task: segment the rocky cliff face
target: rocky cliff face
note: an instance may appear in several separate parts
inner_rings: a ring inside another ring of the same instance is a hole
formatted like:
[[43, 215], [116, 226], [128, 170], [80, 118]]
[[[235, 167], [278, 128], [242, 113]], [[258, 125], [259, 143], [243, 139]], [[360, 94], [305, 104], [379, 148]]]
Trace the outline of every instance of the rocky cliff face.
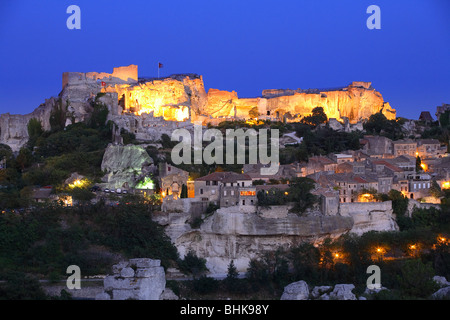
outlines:
[[360, 234], [370, 231], [391, 231], [399, 229], [393, 219], [391, 201], [380, 203], [352, 203], [341, 209], [339, 214], [331, 216], [318, 213], [302, 217], [289, 213], [286, 206], [275, 206], [258, 214], [254, 213], [240, 213], [238, 207], [221, 208], [214, 214], [206, 219], [199, 229], [191, 229], [187, 221], [190, 216], [183, 213], [170, 213], [163, 216], [156, 216], [156, 220], [165, 227], [166, 233], [171, 239], [182, 256], [192, 249], [198, 256], [207, 259], [207, 266], [213, 274], [226, 274], [228, 265], [233, 260], [239, 272], [244, 272], [248, 267], [250, 260], [259, 257], [264, 251], [273, 251], [280, 247], [290, 247], [305, 241], [315, 243], [321, 243], [327, 237], [336, 238], [345, 233], [353, 233]]
[[214, 117], [231, 117], [236, 116], [242, 118], [248, 118], [248, 111], [254, 107], [256, 107], [263, 118], [268, 116], [274, 118], [281, 118], [285, 115], [288, 114], [298, 120], [304, 116], [310, 114], [313, 108], [318, 107], [322, 107], [329, 118], [334, 118], [341, 120], [345, 117], [354, 122], [369, 118], [373, 114], [381, 111], [388, 119], [395, 119], [396, 115], [396, 111], [390, 107], [389, 103], [385, 103], [381, 94], [372, 88], [371, 83], [363, 82], [354, 82], [348, 86], [343, 88], [319, 90], [320, 89], [303, 90], [299, 89], [295, 90], [264, 90], [261, 98], [247, 99], [239, 99], [234, 91], [230, 92], [212, 89], [208, 90], [207, 100], [208, 102], [203, 110], [201, 110], [203, 114], [208, 114]]
[[[49, 99], [32, 113], [25, 115], [16, 115], [4, 114], [0, 116], [0, 142], [10, 145], [17, 152], [28, 140], [26, 125], [32, 117], [39, 119], [45, 130], [50, 129], [50, 115], [58, 99], [66, 112], [66, 125], [87, 120], [92, 110], [90, 102], [100, 93], [105, 93], [100, 100], [109, 107], [110, 118], [120, 122], [119, 127], [140, 135], [141, 140], [150, 140], [159, 136], [153, 126], [165, 126], [160, 123], [150, 124], [134, 119], [146, 114], [153, 118], [170, 123], [175, 123], [200, 121], [205, 123], [221, 121], [226, 118], [239, 119], [248, 119], [250, 109], [257, 108], [261, 119], [281, 120], [285, 117], [290, 121], [297, 121], [310, 114], [313, 108], [322, 107], [329, 118], [340, 120], [347, 118], [353, 123], [365, 119], [380, 111], [389, 119], [395, 119], [396, 111], [390, 107], [389, 103], [384, 102], [382, 95], [373, 89], [370, 82], [353, 82], [348, 87], [329, 89], [303, 89], [262, 90], [262, 96], [253, 98], [239, 98], [235, 91], [230, 92], [216, 89], [211, 89], [206, 93], [202, 76], [191, 74], [174, 75], [159, 79], [137, 79], [137, 66], [115, 68], [112, 74], [91, 72], [87, 73], [72, 72], [63, 74], [63, 88], [58, 97]], [[169, 128], [177, 126], [169, 124]], [[150, 138], [146, 139], [148, 133]]]
[[134, 187], [136, 183], [141, 177], [150, 172], [153, 161], [143, 147], [132, 145], [126, 145], [126, 146], [110, 144], [107, 148], [103, 157], [101, 166], [101, 170], [106, 172], [104, 179], [106, 185], [110, 188], [125, 188]]
[[170, 224], [166, 228], [166, 232], [175, 244], [182, 256], [192, 249], [198, 256], [203, 257], [207, 260], [207, 266], [213, 274], [226, 274], [228, 265], [232, 259], [240, 273], [246, 270], [251, 259], [259, 257], [262, 252], [274, 250], [278, 247], [295, 245], [303, 241], [320, 241], [327, 237], [336, 237], [352, 229], [353, 221], [351, 217], [329, 216], [322, 216], [300, 217], [294, 214], [290, 214], [283, 218], [264, 218], [256, 214], [248, 214], [235, 212], [233, 207], [220, 209], [213, 215], [205, 220], [200, 229], [191, 230], [185, 222], [180, 214], [177, 219], [172, 219]]
[[48, 99], [31, 113], [24, 115], [17, 115], [8, 113], [0, 115], [0, 143], [6, 144], [10, 146], [14, 152], [18, 152], [27, 142], [29, 137], [27, 126], [30, 119], [34, 118], [38, 119], [41, 123], [43, 130], [50, 130], [50, 116], [52, 111], [57, 103], [57, 99], [52, 97], [53, 98]]

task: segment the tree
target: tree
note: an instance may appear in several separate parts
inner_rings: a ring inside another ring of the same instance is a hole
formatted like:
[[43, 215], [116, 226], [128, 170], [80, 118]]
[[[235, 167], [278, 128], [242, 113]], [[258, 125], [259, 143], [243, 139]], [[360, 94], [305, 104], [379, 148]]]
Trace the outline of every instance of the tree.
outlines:
[[31, 149], [35, 145], [38, 137], [42, 135], [43, 131], [41, 122], [37, 119], [35, 118], [31, 118], [28, 123], [27, 126], [28, 133], [29, 137], [28, 145]]
[[253, 107], [249, 112], [249, 117], [253, 119], [260, 117], [258, 116], [260, 115], [257, 107]]
[[31, 150], [27, 148], [23, 147], [24, 148], [21, 148], [18, 155], [16, 159], [16, 164], [18, 168], [23, 170], [24, 169], [32, 165], [33, 161], [33, 156]]
[[401, 291], [407, 296], [426, 298], [430, 296], [434, 291], [438, 289], [437, 284], [434, 282], [433, 277], [435, 273], [430, 263], [423, 263], [419, 258], [414, 260], [406, 261], [403, 266], [401, 270], [401, 274], [397, 278]]
[[227, 276], [224, 281], [227, 288], [230, 292], [235, 292], [239, 290], [239, 285], [237, 268], [235, 267], [234, 262], [232, 259], [228, 266], [227, 271]]
[[292, 180], [290, 186], [288, 190], [288, 200], [293, 201], [294, 205], [291, 210], [291, 211], [295, 213], [300, 214], [304, 213], [308, 208], [310, 208], [318, 202], [318, 197], [312, 194], [311, 192], [315, 187], [315, 183], [313, 179], [307, 178], [296, 178]]
[[421, 164], [422, 166], [422, 164], [420, 156], [418, 155], [416, 158], [416, 164], [415, 169], [417, 173], [418, 173], [422, 171], [423, 171]]
[[326, 123], [328, 119], [327, 116], [322, 107], [315, 107], [312, 111], [311, 115], [304, 117], [301, 121], [304, 123], [309, 124], [314, 126], [318, 126], [319, 124]]
[[181, 198], [186, 198], [188, 197], [188, 193], [187, 186], [184, 184], [182, 184], [181, 192], [180, 197]]
[[200, 258], [196, 255], [194, 251], [189, 251], [186, 255], [183, 260], [179, 259], [178, 261], [178, 265], [181, 271], [185, 273], [186, 274], [191, 274], [195, 277], [199, 275], [208, 270], [206, 266], [206, 259]]
[[[49, 120], [52, 132], [53, 131], [57, 131], [61, 130], [65, 127], [66, 115], [66, 111], [62, 103], [61, 99], [59, 99], [50, 114], [50, 118]], [[67, 102], [67, 106], [69, 104], [68, 100]]]

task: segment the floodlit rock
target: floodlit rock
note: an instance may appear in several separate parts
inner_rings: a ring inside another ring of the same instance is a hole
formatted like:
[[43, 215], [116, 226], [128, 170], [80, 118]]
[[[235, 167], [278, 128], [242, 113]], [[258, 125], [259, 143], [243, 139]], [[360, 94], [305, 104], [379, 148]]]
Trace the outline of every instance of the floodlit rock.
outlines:
[[440, 287], [445, 287], [450, 286], [450, 282], [448, 282], [446, 278], [442, 276], [434, 276], [433, 279]]
[[95, 300], [111, 300], [111, 298], [109, 294], [105, 292], [101, 292], [103, 293], [100, 293], [95, 296]]
[[135, 266], [137, 268], [146, 268], [159, 267], [160, 265], [160, 260], [144, 258], [139, 258], [135, 259], [131, 259], [130, 258], [129, 263], [131, 266]]
[[160, 300], [179, 300], [179, 297], [169, 288], [165, 288], [165, 289], [161, 295], [160, 298]]
[[199, 256], [207, 260], [206, 266], [213, 273], [226, 274], [230, 260], [234, 260], [238, 272], [245, 272], [251, 259], [260, 257], [261, 252], [269, 251], [279, 246], [290, 246], [303, 241], [319, 241], [328, 237], [336, 237], [352, 229], [353, 223], [352, 218], [337, 216], [314, 216], [300, 217], [295, 214], [289, 214], [283, 218], [265, 218], [255, 213], [240, 213], [237, 207], [219, 208], [212, 216], [206, 219], [199, 229], [193, 230], [180, 227], [180, 223], [184, 223], [185, 219], [166, 227], [166, 232], [175, 244], [181, 256], [192, 250]]
[[434, 293], [433, 293], [431, 297], [434, 299], [450, 299], [450, 286], [448, 286], [440, 289]]
[[331, 291], [334, 288], [331, 286], [317, 286], [315, 287], [314, 287], [311, 293], [312, 298], [316, 299], [325, 294]]
[[356, 287], [352, 284], [339, 284], [335, 285], [334, 289], [329, 295], [330, 299], [341, 300], [357, 300], [356, 297], [352, 292], [352, 290]]
[[281, 300], [308, 300], [309, 296], [309, 289], [307, 284], [305, 281], [301, 280], [302, 281], [295, 282], [288, 285], [284, 288], [284, 291], [281, 297]]
[[[107, 275], [104, 279], [104, 294], [99, 294], [95, 299], [102, 300], [107, 300], [108, 296], [112, 300], [126, 300], [130, 299], [137, 300], [159, 300], [165, 288], [166, 282], [164, 268], [160, 266], [160, 260], [144, 259], [130, 259], [132, 260], [122, 262], [113, 266], [114, 275]], [[138, 266], [148, 266], [143, 268], [136, 267]]]
[[132, 268], [128, 267], [124, 268], [123, 268], [120, 273], [120, 276], [126, 278], [130, 278], [135, 276], [135, 272]]
[[106, 172], [105, 178], [107, 185], [111, 188], [122, 188], [127, 185], [131, 187], [135, 185], [141, 174], [150, 168], [148, 167], [153, 164], [153, 161], [144, 148], [136, 145], [117, 145], [109, 144], [104, 154], [101, 166], [102, 171]]

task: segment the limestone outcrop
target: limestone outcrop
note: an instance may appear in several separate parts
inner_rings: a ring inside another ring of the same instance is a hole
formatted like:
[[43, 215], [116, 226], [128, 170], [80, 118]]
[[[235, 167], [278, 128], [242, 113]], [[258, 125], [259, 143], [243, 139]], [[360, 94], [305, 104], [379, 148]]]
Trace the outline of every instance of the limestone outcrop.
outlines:
[[[316, 286], [310, 292], [308, 284], [302, 280], [287, 285], [284, 289], [283, 293], [280, 300], [359, 300], [353, 292], [352, 292], [356, 287], [352, 284], [336, 284], [334, 287], [330, 286]], [[359, 297], [360, 300], [365, 300], [365, 297]]]
[[106, 172], [104, 179], [105, 184], [110, 188], [125, 188], [134, 187], [138, 180], [153, 170], [153, 161], [144, 148], [136, 145], [119, 145], [109, 144], [104, 154], [101, 166], [102, 171]]
[[233, 259], [238, 272], [245, 272], [251, 259], [260, 257], [263, 252], [271, 251], [281, 246], [289, 246], [297, 244], [303, 241], [320, 241], [328, 237], [334, 238], [352, 229], [353, 221], [351, 217], [329, 216], [312, 216], [300, 217], [294, 214], [290, 214], [283, 218], [265, 218], [255, 213], [240, 213], [237, 207], [220, 208], [216, 213], [206, 219], [199, 229], [187, 229], [185, 224], [182, 228], [177, 220], [166, 226], [166, 232], [182, 256], [192, 249], [198, 256], [206, 259], [209, 270], [214, 274], [226, 274], [229, 262]]
[[161, 78], [138, 78], [137, 66], [132, 65], [125, 67], [114, 68], [113, 73], [81, 72], [63, 72], [63, 88], [58, 96], [49, 99], [29, 115], [14, 115], [6, 114], [0, 115], [0, 142], [10, 145], [16, 152], [28, 141], [27, 122], [33, 117], [41, 121], [44, 130], [50, 130], [50, 115], [57, 102], [65, 113], [66, 125], [87, 120], [92, 112], [91, 102], [97, 98], [109, 108], [109, 120], [115, 121], [119, 128], [135, 134], [139, 140], [155, 141], [161, 138], [161, 127], [163, 133], [169, 133], [179, 127], [186, 127], [197, 121], [204, 123], [218, 123], [227, 119], [248, 119], [250, 110], [257, 108], [260, 119], [296, 121], [309, 114], [316, 107], [322, 107], [329, 118], [333, 118], [339, 121], [346, 119], [353, 123], [369, 118], [374, 113], [381, 112], [389, 119], [395, 119], [397, 113], [372, 86], [370, 82], [353, 82], [346, 87], [326, 89], [275, 89], [263, 90], [261, 96], [250, 98], [239, 98], [237, 92], [212, 89], [206, 92], [202, 76], [195, 74], [182, 74]]
[[280, 299], [281, 300], [308, 300], [310, 294], [308, 285], [305, 281], [301, 280], [302, 281], [295, 282], [290, 284], [285, 287], [282, 295]]
[[7, 113], [0, 115], [0, 143], [6, 144], [10, 146], [13, 152], [18, 152], [27, 142], [29, 137], [27, 125], [30, 119], [34, 118], [40, 121], [42, 126], [43, 130], [50, 130], [50, 116], [57, 103], [57, 99], [53, 97], [48, 99], [31, 113], [24, 115], [20, 115]]
[[187, 222], [190, 216], [185, 209], [172, 213], [168, 212], [156, 221], [165, 226], [165, 231], [182, 255], [192, 250], [199, 256], [206, 259], [209, 270], [214, 274], [226, 274], [229, 262], [233, 260], [239, 272], [245, 272], [251, 259], [259, 258], [263, 252], [276, 250], [277, 248], [294, 246], [301, 242], [306, 241], [314, 243], [321, 243], [327, 237], [336, 238], [343, 234], [348, 233], [362, 234], [369, 231], [389, 231], [398, 230], [392, 211], [392, 205], [391, 201], [371, 203], [355, 203], [341, 204], [337, 215], [325, 215], [319, 212], [313, 212], [302, 217], [289, 212], [288, 206], [274, 206], [268, 209], [261, 209], [259, 213], [242, 213], [237, 206], [218, 209], [214, 214], [206, 218], [200, 228], [192, 229]]
[[347, 117], [352, 123], [369, 118], [373, 114], [381, 111], [388, 119], [396, 119], [396, 112], [388, 103], [384, 102], [382, 94], [373, 89], [370, 82], [353, 82], [346, 87], [330, 89], [286, 90], [281, 89], [277, 90], [263, 90], [262, 97], [250, 99], [239, 99], [236, 92], [230, 92], [213, 89], [209, 89], [207, 97], [207, 102], [205, 109], [201, 110], [203, 114], [208, 114], [214, 117], [236, 117], [244, 119], [249, 118], [248, 111], [255, 107], [258, 108], [261, 118], [278, 119], [282, 119], [285, 115], [289, 115], [288, 121], [298, 121], [304, 116], [310, 114], [315, 107], [322, 107], [329, 118], [334, 118], [338, 120], [342, 120]]
[[113, 274], [109, 275], [104, 278], [104, 292], [97, 295], [95, 300], [160, 300], [165, 288], [166, 282], [164, 269], [160, 264], [160, 260], [154, 260], [146, 258], [137, 258], [127, 261], [123, 261], [113, 266]]
[[351, 217], [354, 223], [350, 232], [360, 235], [369, 231], [391, 231], [398, 230], [398, 226], [394, 218], [391, 201], [386, 201], [384, 202], [344, 203], [339, 203], [339, 215], [345, 217]]

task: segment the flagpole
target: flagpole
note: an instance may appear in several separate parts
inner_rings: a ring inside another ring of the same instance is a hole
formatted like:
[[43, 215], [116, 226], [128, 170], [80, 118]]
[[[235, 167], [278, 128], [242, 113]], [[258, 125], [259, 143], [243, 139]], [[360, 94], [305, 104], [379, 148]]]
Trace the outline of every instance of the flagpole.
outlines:
[[160, 71], [159, 62], [158, 63], [158, 80], [160, 76], [159, 71]]

